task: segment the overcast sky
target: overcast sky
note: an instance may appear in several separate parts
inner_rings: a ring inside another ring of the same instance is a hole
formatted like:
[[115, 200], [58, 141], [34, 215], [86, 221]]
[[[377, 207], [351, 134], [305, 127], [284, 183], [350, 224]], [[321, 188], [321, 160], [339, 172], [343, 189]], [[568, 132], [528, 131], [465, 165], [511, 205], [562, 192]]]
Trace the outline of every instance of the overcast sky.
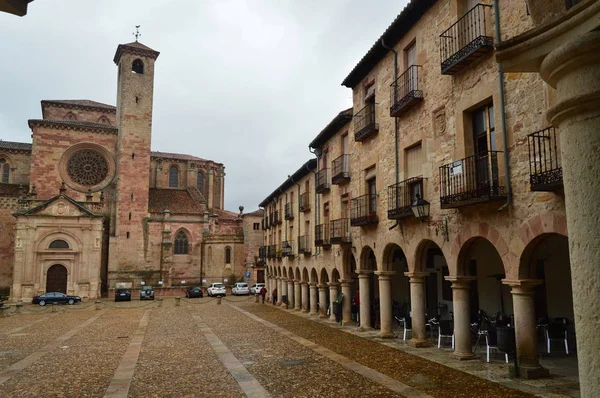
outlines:
[[40, 100], [45, 99], [88, 99], [115, 105], [117, 68], [112, 61], [117, 45], [133, 41], [134, 25], [141, 25], [140, 42], [160, 52], [155, 73], [152, 150], [185, 153], [223, 163], [226, 168], [225, 209], [236, 211], [240, 204], [250, 211], [311, 156], [307, 145], [338, 112], [352, 105], [351, 90], [341, 86], [341, 82], [405, 6], [406, 0], [119, 0], [37, 0], [29, 5], [27, 16], [23, 18], [0, 12], [0, 140], [31, 142], [27, 119], [41, 118]]

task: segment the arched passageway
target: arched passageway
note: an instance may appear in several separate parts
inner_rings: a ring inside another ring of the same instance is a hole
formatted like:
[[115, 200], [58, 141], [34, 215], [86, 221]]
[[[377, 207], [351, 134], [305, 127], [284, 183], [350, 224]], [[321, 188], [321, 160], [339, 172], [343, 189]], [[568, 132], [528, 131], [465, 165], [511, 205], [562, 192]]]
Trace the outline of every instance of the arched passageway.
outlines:
[[68, 271], [63, 265], [59, 264], [54, 264], [49, 268], [47, 272], [46, 285], [46, 292], [58, 292], [66, 294], [67, 292], [67, 287]]
[[375, 325], [379, 318], [379, 289], [378, 284], [376, 284], [374, 272], [377, 268], [377, 263], [375, 255], [373, 251], [370, 247], [366, 246], [361, 251], [360, 269], [358, 270], [359, 284], [359, 324], [362, 329], [370, 329]]
[[404, 273], [408, 271], [408, 266], [405, 254], [401, 248], [395, 244], [390, 244], [384, 249], [383, 262], [383, 270], [376, 272], [378, 279], [378, 286], [380, 294], [379, 307], [379, 322], [375, 321], [375, 326], [379, 323], [382, 337], [393, 337], [393, 327], [395, 318], [400, 319], [404, 318], [409, 315], [410, 295], [409, 281]]

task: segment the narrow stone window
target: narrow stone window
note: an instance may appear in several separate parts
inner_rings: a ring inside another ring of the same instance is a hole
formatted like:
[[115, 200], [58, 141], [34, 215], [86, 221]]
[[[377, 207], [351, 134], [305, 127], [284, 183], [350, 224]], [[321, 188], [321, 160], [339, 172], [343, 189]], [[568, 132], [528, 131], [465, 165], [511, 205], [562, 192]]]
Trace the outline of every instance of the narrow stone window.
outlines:
[[132, 218], [132, 213], [130, 212], [128, 216], [128, 219], [131, 220]]
[[230, 264], [231, 262], [231, 249], [230, 247], [226, 247], [225, 252], [225, 262], [226, 264]]
[[126, 232], [126, 238], [129, 239], [130, 237], [130, 232]]
[[197, 188], [200, 192], [204, 194], [204, 175], [202, 172], [198, 171], [197, 176]]
[[189, 242], [188, 238], [186, 234], [183, 230], [181, 230], [176, 233], [174, 241], [174, 254], [188, 254], [189, 250]]
[[132, 72], [139, 74], [144, 74], [144, 66], [143, 62], [139, 59], [137, 59], [133, 61], [132, 66]]
[[9, 183], [10, 175], [10, 166], [4, 158], [0, 158], [0, 164], [2, 168], [1, 171], [1, 182], [4, 183]]
[[177, 188], [179, 185], [179, 170], [177, 166], [171, 166], [169, 170], [169, 187], [173, 188]]

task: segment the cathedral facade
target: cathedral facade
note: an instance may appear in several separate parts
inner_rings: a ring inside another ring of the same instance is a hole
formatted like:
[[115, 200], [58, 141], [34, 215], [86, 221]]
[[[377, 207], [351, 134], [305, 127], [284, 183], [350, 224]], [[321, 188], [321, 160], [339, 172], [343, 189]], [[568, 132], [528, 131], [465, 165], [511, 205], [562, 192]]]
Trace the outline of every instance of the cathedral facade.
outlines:
[[57, 291], [95, 299], [118, 287], [137, 288], [147, 284], [173, 291], [184, 286], [223, 281], [232, 283], [248, 274], [247, 281], [256, 278], [254, 249], [248, 245], [252, 234], [262, 235], [258, 225], [262, 217], [260, 213], [239, 214], [224, 210], [224, 164], [190, 155], [151, 151], [154, 69], [159, 53], [136, 41], [118, 46], [114, 59], [118, 69], [116, 107], [88, 100], [65, 100], [41, 101], [42, 118], [29, 120], [33, 143], [0, 141], [0, 288], [14, 300], [27, 300], [42, 292]]

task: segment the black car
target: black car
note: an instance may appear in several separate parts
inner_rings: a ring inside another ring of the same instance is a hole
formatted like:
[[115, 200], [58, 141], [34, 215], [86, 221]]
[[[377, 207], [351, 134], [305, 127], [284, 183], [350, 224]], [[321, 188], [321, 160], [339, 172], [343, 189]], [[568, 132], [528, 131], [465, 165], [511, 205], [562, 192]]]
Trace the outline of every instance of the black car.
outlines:
[[143, 286], [141, 290], [140, 291], [140, 300], [154, 300], [155, 296], [154, 290], [152, 286]]
[[131, 292], [127, 289], [116, 289], [115, 294], [115, 301], [131, 301]]
[[77, 302], [81, 302], [81, 297], [77, 296], [73, 296], [67, 295], [63, 293], [57, 292], [49, 292], [44, 294], [33, 297], [32, 303], [41, 305], [39, 306], [44, 306], [48, 304], [56, 303], [73, 305]]
[[199, 297], [202, 298], [203, 296], [203, 292], [201, 287], [191, 287], [193, 288], [189, 288], [186, 292], [186, 297], [189, 298]]

